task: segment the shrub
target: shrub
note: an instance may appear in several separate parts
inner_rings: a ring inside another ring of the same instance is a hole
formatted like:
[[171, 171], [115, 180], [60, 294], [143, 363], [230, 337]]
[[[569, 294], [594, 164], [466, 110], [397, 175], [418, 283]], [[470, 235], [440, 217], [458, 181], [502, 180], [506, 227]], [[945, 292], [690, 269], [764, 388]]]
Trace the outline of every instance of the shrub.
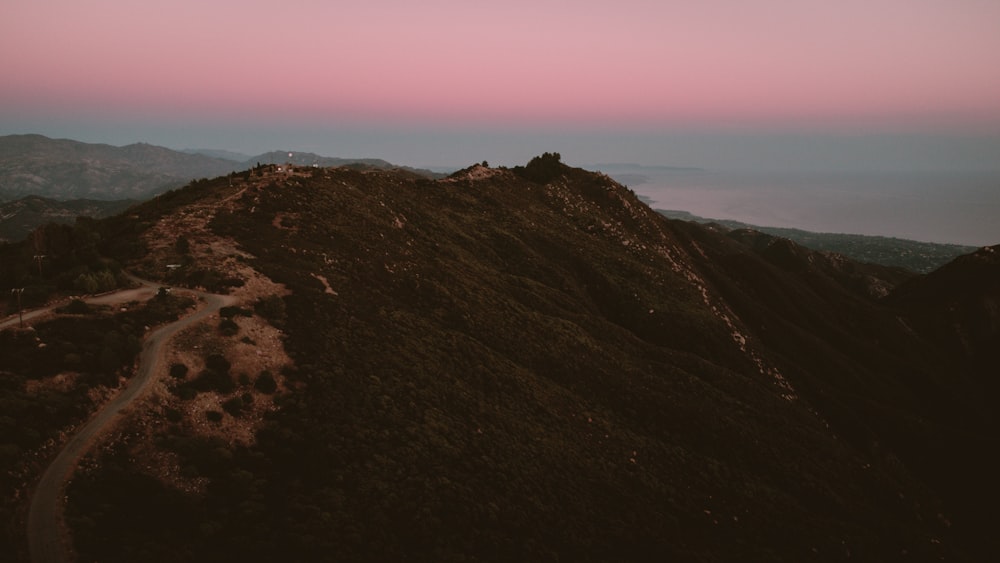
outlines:
[[272, 374], [268, 371], [264, 370], [258, 376], [254, 384], [255, 388], [262, 393], [271, 394], [277, 390], [277, 384]]
[[219, 330], [222, 335], [227, 336], [232, 336], [236, 335], [239, 331], [239, 326], [232, 320], [228, 318], [224, 318], [219, 325]]
[[74, 299], [60, 311], [69, 314], [86, 314], [90, 312], [90, 307], [86, 303], [78, 299]]
[[176, 396], [180, 399], [185, 401], [193, 399], [197, 396], [198, 392], [194, 387], [189, 384], [184, 384], [178, 386], [174, 388], [172, 392]]
[[229, 393], [235, 390], [235, 385], [228, 373], [221, 373], [212, 369], [206, 369], [190, 384], [198, 391], [208, 391], [213, 390], [222, 393]]
[[250, 317], [253, 315], [253, 311], [239, 307], [235, 306], [225, 306], [220, 309], [219, 313], [220, 317], [228, 319], [237, 316], [241, 316]]
[[225, 411], [234, 417], [239, 417], [244, 407], [244, 403], [241, 397], [232, 397], [224, 402], [222, 406]]
[[266, 319], [273, 322], [281, 322], [285, 320], [286, 316], [286, 310], [284, 300], [280, 297], [272, 295], [258, 301], [254, 306], [255, 311], [260, 315]]
[[181, 363], [175, 363], [170, 366], [169, 374], [172, 378], [181, 379], [185, 378], [189, 370], [185, 364]]
[[210, 354], [205, 361], [206, 368], [227, 375], [231, 367], [231, 365], [222, 354]]

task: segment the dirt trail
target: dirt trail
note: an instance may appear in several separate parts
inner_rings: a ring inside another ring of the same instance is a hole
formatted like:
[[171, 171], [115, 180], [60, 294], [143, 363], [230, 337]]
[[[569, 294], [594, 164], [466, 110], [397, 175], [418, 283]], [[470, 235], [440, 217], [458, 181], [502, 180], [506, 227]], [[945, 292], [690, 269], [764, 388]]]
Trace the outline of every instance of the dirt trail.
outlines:
[[[147, 390], [162, 360], [164, 345], [173, 335], [216, 312], [222, 307], [235, 304], [237, 298], [184, 289], [194, 294], [204, 302], [199, 310], [170, 324], [161, 327], [149, 334], [143, 345], [136, 374], [119, 394], [94, 415], [92, 419], [72, 436], [41, 477], [32, 497], [28, 515], [27, 532], [31, 561], [36, 562], [65, 562], [70, 560], [69, 539], [65, 534], [62, 519], [65, 483], [74, 471], [79, 460], [94, 444], [102, 434], [108, 430], [126, 413], [129, 406]], [[155, 292], [156, 284], [138, 279], [143, 287], [102, 296], [87, 302], [116, 303], [131, 301]]]

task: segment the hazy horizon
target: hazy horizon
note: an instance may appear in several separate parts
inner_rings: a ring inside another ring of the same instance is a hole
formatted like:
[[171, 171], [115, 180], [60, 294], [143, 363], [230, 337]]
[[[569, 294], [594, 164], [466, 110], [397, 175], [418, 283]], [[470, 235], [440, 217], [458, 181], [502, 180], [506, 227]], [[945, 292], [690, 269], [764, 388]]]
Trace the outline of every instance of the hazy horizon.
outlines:
[[1000, 172], [1000, 135], [977, 135], [894, 133], [878, 134], [686, 131], [655, 133], [577, 131], [558, 132], [504, 131], [485, 135], [475, 132], [426, 130], [400, 131], [338, 131], [274, 133], [263, 131], [252, 134], [213, 129], [198, 133], [125, 127], [111, 131], [96, 127], [44, 126], [12, 128], [0, 125], [0, 135], [41, 134], [52, 138], [122, 146], [135, 143], [147, 143], [177, 150], [223, 150], [251, 157], [271, 151], [309, 152], [328, 157], [355, 158], [381, 158], [398, 165], [457, 169], [485, 160], [495, 165], [511, 166], [521, 164], [543, 152], [560, 152], [568, 164], [585, 167], [603, 163], [623, 163], [651, 166], [692, 167], [723, 171], [784, 172]]
[[488, 5], [452, 0], [429, 0], [418, 5], [400, 0], [376, 0], [346, 5], [308, 0], [289, 0], [278, 9], [261, 0], [180, 1], [165, 6], [110, 0], [91, 2], [11, 0], [0, 23], [0, 73], [0, 134], [30, 133], [117, 145], [145, 142], [177, 149], [212, 148], [255, 154], [270, 150], [308, 151], [331, 156], [376, 157], [411, 166], [464, 166], [482, 159], [516, 165], [543, 151], [559, 151], [570, 164], [614, 161], [736, 169], [997, 169], [1000, 155], [1000, 4], [981, 0], [932, 1], [875, 0], [834, 3], [767, 0], [752, 3], [627, 0], [620, 2], [537, 0]]

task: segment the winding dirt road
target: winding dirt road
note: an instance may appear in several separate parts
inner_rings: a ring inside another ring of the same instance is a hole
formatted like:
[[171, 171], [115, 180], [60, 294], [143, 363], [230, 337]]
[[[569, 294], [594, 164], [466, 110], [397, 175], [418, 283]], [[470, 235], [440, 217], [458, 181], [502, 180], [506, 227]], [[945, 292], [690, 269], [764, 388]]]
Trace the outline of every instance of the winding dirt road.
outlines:
[[[214, 313], [222, 307], [235, 304], [237, 298], [189, 290], [183, 290], [194, 294], [203, 301], [201, 308], [194, 313], [155, 330], [148, 335], [143, 345], [136, 374], [119, 394], [94, 415], [92, 419], [72, 436], [41, 477], [32, 497], [27, 520], [27, 534], [31, 561], [36, 563], [65, 562], [70, 560], [69, 539], [63, 532], [62, 516], [65, 484], [82, 456], [93, 446], [97, 439], [123, 416], [132, 402], [141, 397], [152, 381], [162, 360], [164, 344], [175, 334]], [[93, 303], [100, 302], [109, 303], [136, 300], [129, 292], [155, 291], [156, 284], [140, 280], [144, 287], [134, 290], [126, 290], [87, 301]]]

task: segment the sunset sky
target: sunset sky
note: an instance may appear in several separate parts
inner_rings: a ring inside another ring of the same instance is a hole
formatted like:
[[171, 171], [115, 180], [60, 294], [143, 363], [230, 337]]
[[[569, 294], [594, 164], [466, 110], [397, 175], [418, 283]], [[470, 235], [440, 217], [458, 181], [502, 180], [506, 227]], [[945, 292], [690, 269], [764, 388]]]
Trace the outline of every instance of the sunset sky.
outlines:
[[698, 166], [799, 166], [1000, 167], [1000, 2], [993, 0], [698, 0], [510, 0], [501, 3], [470, 0], [261, 1], [255, 0], [176, 0], [167, 4], [112, 0], [4, 0], [0, 18], [0, 134], [32, 133], [119, 145], [142, 141], [177, 148], [222, 148], [253, 154], [273, 149], [311, 151], [330, 156], [378, 157], [410, 165], [463, 165], [483, 159], [513, 165], [545, 150], [559, 150], [570, 163], [621, 161]]

